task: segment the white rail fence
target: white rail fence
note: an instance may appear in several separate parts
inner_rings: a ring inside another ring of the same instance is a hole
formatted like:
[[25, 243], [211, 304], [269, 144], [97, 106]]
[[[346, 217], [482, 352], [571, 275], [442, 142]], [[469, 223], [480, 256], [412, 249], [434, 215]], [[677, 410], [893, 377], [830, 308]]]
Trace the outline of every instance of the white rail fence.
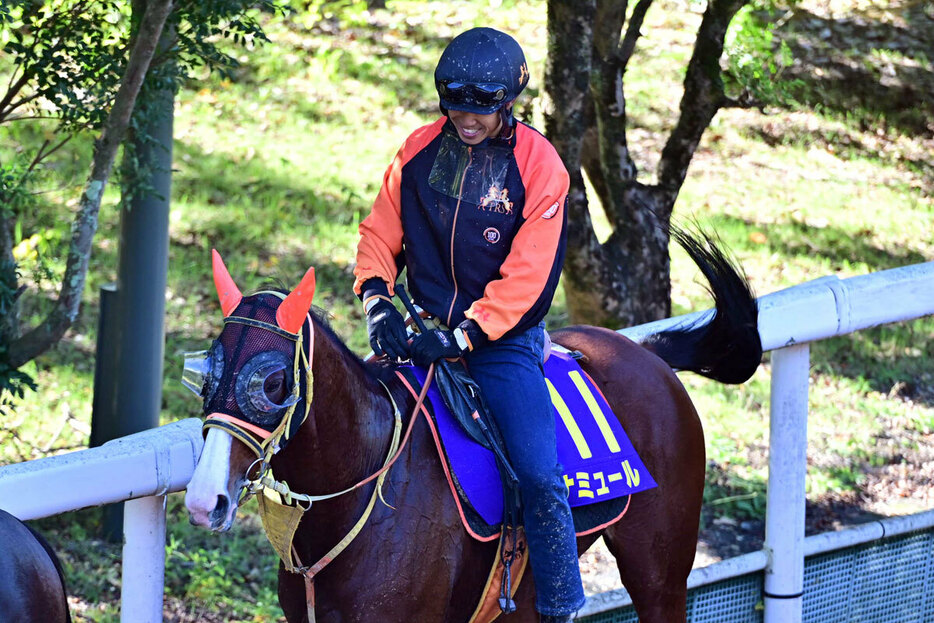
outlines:
[[[772, 357], [769, 476], [765, 550], [695, 570], [688, 583], [693, 587], [754, 571], [765, 569], [765, 623], [796, 623], [801, 621], [804, 554], [841, 547], [870, 538], [878, 531], [907, 530], [934, 524], [934, 512], [897, 520], [890, 526], [879, 525], [804, 539], [807, 402], [810, 342], [875, 326], [934, 314], [934, 262], [930, 262], [846, 279], [826, 277], [760, 298], [759, 330], [765, 350], [776, 350]], [[202, 448], [200, 420], [189, 419], [107, 443], [101, 447], [0, 468], [0, 507], [23, 520], [34, 519], [86, 507], [126, 500], [124, 536], [121, 620], [148, 623], [162, 620], [165, 553], [165, 494], [185, 489]], [[630, 603], [624, 589], [593, 597], [578, 616], [588, 616]], [[699, 319], [708, 310], [620, 331], [631, 338]]]
[[203, 445], [200, 420], [192, 418], [108, 442], [99, 447], [7, 466], [0, 468], [0, 508], [23, 520], [35, 519], [96, 505], [125, 501], [121, 604], [121, 622], [155, 623], [162, 621], [165, 559], [166, 494], [183, 490], [191, 478]]
[[[759, 332], [764, 349], [773, 351], [770, 405], [769, 470], [764, 550], [733, 561], [726, 561], [693, 572], [690, 584], [696, 586], [758, 570], [765, 570], [764, 593], [764, 623], [799, 623], [802, 619], [805, 556], [807, 552], [804, 532], [809, 366], [809, 343], [884, 324], [914, 319], [934, 313], [934, 261], [840, 280], [837, 276], [825, 277], [760, 298]], [[699, 319], [708, 311], [639, 326], [620, 332], [633, 338]], [[586, 606], [579, 616], [594, 614], [629, 602], [625, 591], [618, 591], [615, 606], [609, 596]], [[934, 513], [926, 513], [913, 520], [895, 522], [885, 533], [933, 525]], [[810, 538], [807, 543], [839, 542], [838, 548], [847, 546], [850, 536], [841, 532]]]

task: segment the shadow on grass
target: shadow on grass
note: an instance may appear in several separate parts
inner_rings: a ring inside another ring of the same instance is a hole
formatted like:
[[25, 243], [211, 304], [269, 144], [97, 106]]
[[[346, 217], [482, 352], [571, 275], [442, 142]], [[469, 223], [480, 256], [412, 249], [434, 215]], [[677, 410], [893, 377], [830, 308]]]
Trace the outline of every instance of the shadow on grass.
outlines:
[[[765, 535], [765, 514], [767, 491], [767, 482], [760, 477], [746, 478], [737, 475], [731, 467], [712, 462], [707, 467], [701, 526], [699, 537], [700, 549], [708, 555], [724, 559], [763, 549]], [[860, 500], [857, 483], [853, 482], [847, 490], [806, 500], [805, 519], [805, 532], [806, 536], [832, 531], [882, 518], [882, 515], [866, 510]], [[762, 462], [767, 461], [767, 457], [759, 457]]]
[[803, 87], [796, 96], [813, 107], [823, 107], [856, 118], [866, 130], [875, 127], [879, 117], [908, 135], [934, 136], [934, 72], [931, 65], [931, 52], [934, 48], [934, 19], [926, 13], [923, 2], [915, 2], [886, 10], [884, 21], [881, 12], [853, 13], [844, 18], [829, 18], [811, 13], [799, 7], [778, 34], [790, 45], [796, 59], [795, 65], [787, 70], [784, 77], [803, 81]]
[[[331, 194], [323, 195], [313, 189], [307, 181], [290, 175], [262, 157], [238, 163], [227, 154], [205, 153], [196, 146], [182, 143], [177, 146], [178, 157], [185, 162], [185, 174], [176, 176], [176, 193], [215, 207], [203, 209], [204, 217], [190, 228], [180, 227], [172, 239], [172, 258], [197, 271], [213, 241], [223, 241], [228, 254], [255, 259], [264, 264], [275, 257], [279, 267], [275, 274], [285, 288], [294, 286], [308, 267], [314, 265], [319, 281], [330, 284], [352, 283], [351, 267], [335, 263], [332, 258], [303, 252], [300, 256], [283, 256], [282, 239], [306, 232], [309, 240], [314, 237], [317, 223], [325, 223], [355, 230], [360, 216], [368, 211], [370, 203], [354, 193], [338, 188]], [[209, 265], [205, 264], [205, 278], [209, 279]]]
[[809, 257], [825, 259], [835, 266], [866, 264], [877, 271], [926, 262], [929, 258], [912, 249], [896, 248], [884, 248], [874, 244], [872, 230], [853, 231], [833, 226], [819, 227], [798, 221], [765, 224], [727, 215], [710, 215], [709, 219], [712, 226], [719, 232], [742, 231], [743, 235], [732, 243], [738, 247], [749, 246], [749, 240], [745, 234], [750, 231], [759, 231], [765, 234], [765, 238], [761, 244], [757, 244], [755, 248], [765, 248], [777, 255], [784, 257]]
[[[355, 16], [326, 18], [309, 26], [297, 20], [286, 20], [285, 25], [293, 36], [274, 44], [301, 59], [313, 57], [323, 62], [331, 82], [353, 79], [374, 90], [391, 90], [401, 107], [421, 113], [437, 113], [432, 76], [435, 62], [448, 42], [448, 38], [439, 36], [432, 24], [400, 20], [390, 23], [377, 11], [364, 21]], [[258, 73], [260, 67], [247, 62], [235, 70], [233, 79], [240, 84], [260, 85], [265, 81]], [[320, 110], [313, 102], [306, 104], [297, 101], [298, 113], [313, 119], [322, 119]]]

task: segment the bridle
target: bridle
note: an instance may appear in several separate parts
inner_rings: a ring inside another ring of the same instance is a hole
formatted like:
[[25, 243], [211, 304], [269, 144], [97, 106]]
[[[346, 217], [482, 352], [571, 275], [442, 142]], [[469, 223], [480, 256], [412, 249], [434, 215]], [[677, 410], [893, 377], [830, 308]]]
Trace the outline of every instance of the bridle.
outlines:
[[[221, 429], [245, 444], [258, 457], [246, 470], [244, 480], [237, 494], [239, 506], [254, 494], [257, 498], [262, 522], [267, 536], [287, 571], [303, 575], [306, 589], [306, 603], [309, 623], [315, 622], [314, 578], [349, 545], [361, 531], [372, 513], [377, 497], [389, 507], [382, 494], [382, 485], [391, 466], [395, 463], [409, 438], [434, 372], [434, 365], [430, 369], [403, 438], [401, 412], [388, 387], [380, 381], [393, 407], [394, 427], [386, 459], [380, 469], [353, 485], [334, 493], [315, 495], [292, 491], [287, 483], [274, 477], [271, 460], [296, 434], [309, 415], [313, 388], [314, 323], [309, 312], [298, 333], [291, 333], [274, 324], [246, 317], [230, 315], [224, 318], [224, 323], [237, 323], [272, 332], [295, 342], [295, 353], [293, 357], [293, 397], [301, 399], [301, 376], [303, 366], [306, 382], [306, 398], [291, 403], [280, 422], [271, 432], [242, 419], [225, 414], [215, 413], [207, 417], [202, 428], [205, 434], [212, 428]], [[303, 565], [293, 544], [295, 533], [304, 514], [310, 510], [314, 502], [335, 498], [359, 489], [375, 479], [376, 485], [365, 510], [346, 536], [313, 565]], [[309, 328], [308, 353], [304, 349], [303, 330], [306, 323]], [[300, 418], [295, 417], [299, 402], [305, 402]], [[273, 294], [282, 300], [286, 296], [278, 292], [260, 292], [259, 294]], [[249, 476], [258, 467], [256, 478]]]

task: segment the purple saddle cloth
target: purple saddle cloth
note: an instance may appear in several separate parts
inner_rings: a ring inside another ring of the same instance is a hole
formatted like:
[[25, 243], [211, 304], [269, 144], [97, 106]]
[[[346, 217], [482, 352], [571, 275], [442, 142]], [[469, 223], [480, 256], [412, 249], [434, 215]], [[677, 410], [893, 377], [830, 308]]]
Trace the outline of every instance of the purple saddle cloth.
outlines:
[[[575, 531], [580, 534], [599, 528], [619, 518], [627, 507], [629, 495], [657, 486], [604, 397], [574, 358], [554, 349], [544, 366], [556, 420], [558, 455], [575, 520]], [[470, 438], [447, 408], [434, 382], [427, 395], [429, 422], [466, 528], [479, 540], [492, 540], [498, 533], [503, 514], [502, 488], [493, 453]], [[402, 377], [418, 384], [409, 390], [417, 392], [426, 377], [426, 369], [404, 365], [399, 371]]]

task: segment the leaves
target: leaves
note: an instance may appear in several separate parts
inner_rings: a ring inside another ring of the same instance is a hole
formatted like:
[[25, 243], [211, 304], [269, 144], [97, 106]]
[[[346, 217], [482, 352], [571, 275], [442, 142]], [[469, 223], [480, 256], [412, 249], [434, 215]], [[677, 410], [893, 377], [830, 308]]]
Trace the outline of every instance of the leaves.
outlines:
[[[236, 59], [221, 50], [225, 38], [248, 47], [267, 40], [261, 25], [263, 14], [280, 10], [277, 0], [250, 2], [231, 0], [179, 0], [168, 19], [166, 29], [145, 35], [145, 26], [133, 22], [142, 18], [142, 12], [133, 13], [133, 3], [110, 0], [11, 0], [0, 3], [0, 56], [10, 68], [5, 92], [0, 91], [0, 123], [36, 124], [45, 138], [33, 154], [19, 153], [17, 159], [29, 164], [20, 170], [0, 162], [0, 308], [7, 311], [0, 321], [0, 397], [7, 391], [18, 396], [31, 380], [15, 370], [15, 363], [29, 360], [54, 342], [75, 319], [87, 269], [87, 255], [96, 227], [101, 195], [117, 146], [111, 138], [123, 135], [131, 109], [136, 141], [148, 141], [145, 130], [159, 113], [147, 93], [177, 90], [197, 67], [226, 71], [236, 66]], [[67, 273], [53, 314], [44, 323], [21, 337], [17, 310], [20, 274], [11, 243], [15, 229], [19, 238], [33, 238], [42, 226], [28, 219], [27, 203], [31, 201], [43, 163], [72, 137], [86, 131], [101, 131], [95, 150], [94, 169], [102, 174], [88, 183], [72, 228], [73, 245], [77, 239], [80, 253], [69, 251]], [[131, 50], [147, 36], [157, 38], [164, 32], [151, 63], [149, 57], [156, 44], [152, 39], [144, 64], [131, 60]], [[129, 84], [148, 67], [143, 95], [119, 98], [125, 73]], [[113, 120], [121, 100], [132, 108], [121, 110], [118, 121]], [[26, 341], [41, 328], [42, 338]], [[24, 341], [30, 342], [31, 348], [15, 348]], [[131, 191], [146, 190], [139, 183]], [[159, 5], [166, 13], [172, 5]]]
[[726, 64], [725, 75], [725, 86], [740, 102], [751, 103], [761, 106], [770, 104], [779, 105], [791, 102], [791, 92], [798, 82], [790, 80], [780, 80], [783, 71], [793, 63], [793, 54], [786, 42], [774, 43], [775, 20], [763, 20], [758, 10], [752, 5], [746, 5], [735, 16], [726, 35], [724, 51]]

